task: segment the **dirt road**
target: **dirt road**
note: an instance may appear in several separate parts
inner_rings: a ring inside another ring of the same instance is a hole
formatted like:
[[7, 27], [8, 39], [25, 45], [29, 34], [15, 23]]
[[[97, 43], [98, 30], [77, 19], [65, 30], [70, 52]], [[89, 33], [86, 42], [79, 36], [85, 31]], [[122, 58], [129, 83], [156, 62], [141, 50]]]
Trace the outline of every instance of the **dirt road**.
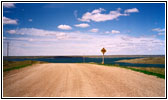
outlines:
[[19, 97], [164, 97], [165, 95], [165, 80], [163, 79], [158, 78], [154, 76], [148, 75], [141, 73], [122, 68], [114, 67], [107, 67], [99, 65], [89, 64], [58, 64], [51, 63], [47, 64], [39, 64], [17, 70], [10, 71], [10, 72], [4, 75], [3, 82], [3, 96], [6, 97], [12, 97], [10, 96]]

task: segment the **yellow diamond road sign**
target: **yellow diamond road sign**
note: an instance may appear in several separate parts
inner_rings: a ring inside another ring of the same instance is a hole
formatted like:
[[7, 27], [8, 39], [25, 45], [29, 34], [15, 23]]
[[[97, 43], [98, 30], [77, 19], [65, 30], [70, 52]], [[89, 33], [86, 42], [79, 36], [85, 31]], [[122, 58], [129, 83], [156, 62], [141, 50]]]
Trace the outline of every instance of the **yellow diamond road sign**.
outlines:
[[107, 51], [106, 50], [105, 48], [102, 48], [101, 51], [103, 54]]

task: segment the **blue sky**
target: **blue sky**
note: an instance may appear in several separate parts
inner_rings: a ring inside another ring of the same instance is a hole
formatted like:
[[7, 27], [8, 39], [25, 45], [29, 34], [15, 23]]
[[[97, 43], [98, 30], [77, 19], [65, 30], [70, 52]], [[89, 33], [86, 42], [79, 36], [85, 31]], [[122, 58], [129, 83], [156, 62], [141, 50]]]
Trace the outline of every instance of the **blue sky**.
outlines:
[[6, 42], [9, 41], [10, 43], [10, 55], [13, 56], [53, 55], [99, 55], [102, 53], [100, 51], [103, 46], [107, 49], [107, 55], [150, 55], [165, 54], [165, 3], [3, 3], [3, 39], [4, 43], [3, 48], [3, 55], [6, 55]]

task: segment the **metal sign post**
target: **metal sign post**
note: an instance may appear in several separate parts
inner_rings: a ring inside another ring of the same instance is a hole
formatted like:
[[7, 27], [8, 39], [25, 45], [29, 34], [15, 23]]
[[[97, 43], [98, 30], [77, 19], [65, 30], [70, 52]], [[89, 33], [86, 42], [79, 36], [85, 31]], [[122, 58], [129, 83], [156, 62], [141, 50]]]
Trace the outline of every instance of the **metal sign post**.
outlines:
[[102, 48], [101, 51], [103, 54], [102, 60], [102, 64], [104, 64], [104, 55], [106, 51], [106, 49], [104, 48]]

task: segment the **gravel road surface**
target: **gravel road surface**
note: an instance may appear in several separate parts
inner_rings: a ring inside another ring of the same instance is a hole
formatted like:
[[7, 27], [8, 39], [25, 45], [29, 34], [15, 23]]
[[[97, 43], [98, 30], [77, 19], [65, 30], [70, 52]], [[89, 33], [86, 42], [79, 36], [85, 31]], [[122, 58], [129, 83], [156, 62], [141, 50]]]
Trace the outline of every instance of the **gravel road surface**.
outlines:
[[67, 63], [48, 63], [46, 64], [38, 64], [27, 67], [21, 69], [15, 70], [10, 71], [4, 74], [3, 79], [3, 96], [6, 97], [165, 97], [165, 80], [154, 76], [148, 75], [123, 68], [102, 66], [102, 65], [89, 64]]

